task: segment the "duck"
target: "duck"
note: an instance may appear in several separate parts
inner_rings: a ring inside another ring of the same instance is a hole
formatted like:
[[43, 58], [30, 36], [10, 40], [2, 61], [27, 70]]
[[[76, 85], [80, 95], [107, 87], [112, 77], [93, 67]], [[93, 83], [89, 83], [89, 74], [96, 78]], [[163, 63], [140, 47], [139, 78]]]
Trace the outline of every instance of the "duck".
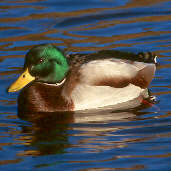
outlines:
[[89, 54], [81, 54], [79, 53], [66, 55], [64, 51], [52, 44], [41, 44], [33, 47], [26, 53], [23, 71], [16, 81], [10, 85], [7, 92], [16, 92], [20, 90], [18, 98], [18, 107], [26, 111], [37, 112], [75, 111], [102, 108], [108, 106], [115, 106], [135, 99], [141, 103], [142, 101], [150, 96], [148, 89], [148, 87], [154, 76], [156, 69], [156, 56], [150, 52], [146, 53], [141, 53], [135, 54], [131, 52], [126, 52], [115, 50], [103, 50]]

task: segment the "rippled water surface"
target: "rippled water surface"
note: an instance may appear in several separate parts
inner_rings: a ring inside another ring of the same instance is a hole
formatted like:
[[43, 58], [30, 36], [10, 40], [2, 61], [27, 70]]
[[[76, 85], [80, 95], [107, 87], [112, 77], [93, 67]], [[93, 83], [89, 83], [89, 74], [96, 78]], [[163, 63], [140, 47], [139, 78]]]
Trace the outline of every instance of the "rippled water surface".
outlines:
[[[0, 170], [18, 171], [21, 170], [77, 170], [82, 171], [91, 170], [142, 170], [167, 171], [171, 170], [171, 63], [171, 4], [169, 0], [91, 0], [84, 1], [76, 0], [2, 0], [0, 2], [0, 115]], [[35, 118], [31, 121], [27, 121], [17, 116], [17, 99], [18, 93], [7, 94], [6, 89], [17, 77], [23, 64], [26, 51], [33, 46], [41, 43], [52, 43], [66, 50], [70, 53], [88, 52], [89, 53], [99, 50], [106, 49], [114, 49], [133, 52], [148, 51], [152, 51], [158, 55], [159, 66], [156, 75], [151, 84], [150, 89], [160, 102], [152, 107], [137, 111], [133, 110], [118, 112], [110, 110], [96, 111], [88, 113], [64, 114], [59, 115], [49, 114], [45, 117], [39, 117]]]

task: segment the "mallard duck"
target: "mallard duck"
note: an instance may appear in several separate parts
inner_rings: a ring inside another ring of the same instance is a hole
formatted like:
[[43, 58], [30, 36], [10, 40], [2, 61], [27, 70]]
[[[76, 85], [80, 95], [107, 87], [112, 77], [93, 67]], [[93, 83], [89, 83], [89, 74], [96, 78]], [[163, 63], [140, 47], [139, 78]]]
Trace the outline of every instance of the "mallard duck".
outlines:
[[144, 98], [148, 98], [149, 96], [147, 89], [154, 75], [156, 67], [155, 65], [156, 61], [156, 57], [150, 53], [142, 53], [136, 54], [111, 50], [105, 50], [90, 54], [79, 54], [65, 55], [63, 51], [51, 44], [42, 44], [32, 48], [26, 55], [24, 67], [24, 71], [18, 79], [9, 87], [8, 92], [15, 92], [22, 89], [18, 98], [18, 105], [28, 111], [43, 112], [66, 111], [72, 111], [90, 109], [103, 107], [112, 105], [116, 105], [136, 99], [141, 102]]

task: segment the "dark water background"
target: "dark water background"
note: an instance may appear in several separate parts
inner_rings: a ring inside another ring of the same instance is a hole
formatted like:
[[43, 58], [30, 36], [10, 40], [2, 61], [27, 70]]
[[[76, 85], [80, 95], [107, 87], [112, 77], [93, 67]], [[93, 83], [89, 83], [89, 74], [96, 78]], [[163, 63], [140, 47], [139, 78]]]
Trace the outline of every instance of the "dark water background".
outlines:
[[[69, 171], [74, 170], [80, 171], [137, 170], [167, 171], [171, 170], [171, 28], [171, 2], [167, 0], [88, 0], [84, 1], [78, 0], [0, 0], [0, 170], [18, 171], [21, 170], [65, 170]], [[153, 94], [157, 96], [159, 103], [147, 109], [136, 111], [115, 112], [111, 111], [98, 111], [93, 113], [62, 115], [50, 115], [44, 118], [38, 118], [31, 122], [22, 119], [17, 116], [17, 99], [18, 93], [6, 94], [6, 88], [17, 78], [19, 70], [23, 64], [25, 52], [34, 45], [41, 43], [53, 43], [62, 48], [72, 53], [81, 52], [90, 52], [110, 48], [133, 52], [148, 51], [152, 51], [158, 55], [160, 64], [150, 87]]]

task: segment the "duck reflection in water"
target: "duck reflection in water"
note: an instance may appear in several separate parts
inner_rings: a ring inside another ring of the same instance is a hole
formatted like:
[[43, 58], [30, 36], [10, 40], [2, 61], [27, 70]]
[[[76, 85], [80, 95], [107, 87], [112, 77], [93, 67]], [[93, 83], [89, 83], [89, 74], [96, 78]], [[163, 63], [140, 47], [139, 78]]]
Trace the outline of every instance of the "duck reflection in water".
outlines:
[[[84, 113], [76, 112], [57, 112], [25, 113], [25, 114], [21, 111], [17, 114], [20, 118], [31, 122], [32, 126], [21, 126], [22, 128], [20, 139], [27, 147], [23, 152], [18, 155], [22, 155], [20, 156], [27, 155], [37, 156], [44, 155], [52, 154], [65, 153], [66, 149], [72, 146], [72, 142], [71, 145], [69, 139], [72, 130], [72, 136], [80, 136], [82, 137], [80, 141], [77, 145], [81, 146], [89, 140], [83, 136], [86, 134], [86, 136], [93, 137], [103, 132], [103, 133], [112, 132], [112, 134], [119, 129], [124, 129], [126, 126], [114, 127], [106, 127], [106, 123], [129, 121], [137, 119], [137, 115], [138, 116], [146, 113], [144, 112], [140, 112], [140, 109], [144, 109], [149, 107], [149, 105], [145, 104], [136, 108], [128, 110], [122, 110], [114, 111], [111, 109], [102, 110], [84, 111]], [[101, 126], [95, 126], [94, 123], [95, 123]], [[81, 130], [84, 133], [80, 133]], [[125, 141], [122, 142], [122, 146]]]
[[18, 115], [21, 119], [29, 121], [32, 125], [26, 126], [25, 125], [21, 126], [22, 129], [20, 139], [18, 139], [22, 141], [22, 144], [26, 145], [27, 148], [22, 153], [18, 154], [22, 156], [25, 155], [31, 155], [35, 156], [46, 155], [51, 154], [64, 153], [65, 149], [69, 147], [70, 145], [68, 139], [68, 134], [67, 132], [69, 128], [69, 124], [74, 122], [73, 121], [73, 113], [71, 112], [67, 112], [59, 113], [61, 112], [55, 113], [45, 113], [41, 112], [43, 113], [30, 113], [25, 115], [24, 113], [18, 113]]

